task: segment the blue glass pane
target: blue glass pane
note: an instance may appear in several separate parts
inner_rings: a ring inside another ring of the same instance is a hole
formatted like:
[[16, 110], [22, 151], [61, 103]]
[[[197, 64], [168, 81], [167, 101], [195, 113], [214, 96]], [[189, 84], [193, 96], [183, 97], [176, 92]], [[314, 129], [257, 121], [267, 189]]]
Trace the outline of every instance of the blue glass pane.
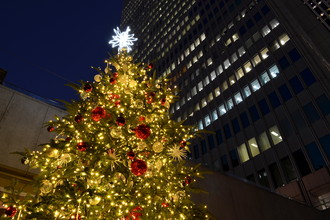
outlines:
[[220, 129], [216, 131], [216, 135], [217, 143], [219, 144], [223, 143], [223, 139], [221, 130]]
[[309, 143], [306, 147], [307, 152], [315, 170], [317, 170], [321, 168], [326, 166], [325, 162], [315, 142]]
[[256, 106], [253, 106], [249, 108], [249, 112], [253, 122], [258, 120], [259, 119], [260, 119], [259, 113], [258, 112]]
[[234, 149], [229, 152], [229, 153], [231, 160], [233, 168], [234, 167], [238, 166], [239, 165], [239, 161], [237, 151], [238, 150]]
[[316, 82], [316, 80], [314, 76], [311, 71], [307, 68], [304, 70], [303, 70], [300, 74], [304, 82], [307, 86], [309, 86]]
[[198, 145], [194, 145], [194, 155], [195, 159], [198, 159], [199, 157], [199, 150]]
[[317, 112], [317, 111], [312, 103], [309, 103], [304, 106], [303, 105], [303, 109], [310, 122], [312, 123], [320, 119], [320, 117], [318, 113]]
[[224, 155], [221, 157], [221, 161], [222, 165], [224, 171], [228, 171], [229, 169], [228, 159], [227, 159], [226, 155]]
[[294, 49], [293, 49], [288, 53], [292, 61], [295, 62], [301, 58], [301, 56], [295, 47]]
[[304, 89], [300, 81], [297, 76], [294, 77], [289, 80], [289, 82], [292, 88], [296, 94], [300, 93]]
[[233, 130], [235, 134], [239, 132], [240, 130], [240, 126], [237, 118], [233, 119], [232, 122]]
[[283, 85], [278, 88], [278, 90], [283, 100], [283, 101], [287, 101], [292, 98], [292, 95], [288, 88], [284, 83]]
[[208, 141], [210, 149], [213, 149], [215, 146], [213, 135], [209, 135], [208, 137]]
[[284, 56], [279, 60], [278, 61], [278, 62], [280, 66], [283, 70], [287, 68], [290, 64], [286, 57]]
[[232, 135], [230, 129], [229, 124], [225, 124], [227, 125], [223, 125], [225, 126], [223, 127], [226, 139], [230, 138]]
[[269, 107], [265, 99], [262, 99], [262, 100], [258, 102], [260, 109], [263, 115], [265, 115], [269, 113], [270, 111]]
[[330, 112], [330, 102], [326, 95], [324, 94], [320, 96], [316, 99], [316, 101], [319, 107], [323, 113], [324, 115], [328, 115]]
[[330, 158], [330, 135], [327, 135], [319, 139], [320, 142], [322, 147], [328, 158], [329, 160]]
[[248, 117], [246, 112], [244, 112], [240, 114], [240, 117], [242, 124], [244, 128], [248, 127], [250, 124]]
[[276, 108], [281, 105], [280, 101], [278, 97], [275, 92], [273, 92], [269, 94], [268, 97], [270, 101], [273, 108]]

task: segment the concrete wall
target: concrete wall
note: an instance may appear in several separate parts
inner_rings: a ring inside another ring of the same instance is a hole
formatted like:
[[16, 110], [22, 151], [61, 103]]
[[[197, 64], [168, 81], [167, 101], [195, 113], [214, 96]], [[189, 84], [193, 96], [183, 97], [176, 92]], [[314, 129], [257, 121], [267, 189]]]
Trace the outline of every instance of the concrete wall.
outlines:
[[0, 147], [1, 151], [0, 156], [0, 172], [7, 172], [14, 174], [16, 170], [17, 172], [26, 170], [27, 166], [22, 165], [20, 161], [21, 156], [12, 154], [10, 152], [23, 151], [25, 147], [31, 150], [35, 150], [39, 144], [48, 142], [53, 136], [53, 134], [48, 132], [43, 123], [53, 119], [55, 115], [62, 116], [66, 114], [65, 111], [28, 96], [4, 86], [0, 85]]
[[214, 173], [205, 175], [205, 178], [198, 181], [200, 187], [208, 191], [208, 194], [201, 194], [193, 195], [193, 198], [196, 203], [207, 204], [209, 209], [218, 220], [293, 220], [297, 219], [302, 220], [323, 220], [330, 219], [330, 211], [320, 211], [297, 202], [283, 197], [267, 190], [226, 175], [216, 172]]

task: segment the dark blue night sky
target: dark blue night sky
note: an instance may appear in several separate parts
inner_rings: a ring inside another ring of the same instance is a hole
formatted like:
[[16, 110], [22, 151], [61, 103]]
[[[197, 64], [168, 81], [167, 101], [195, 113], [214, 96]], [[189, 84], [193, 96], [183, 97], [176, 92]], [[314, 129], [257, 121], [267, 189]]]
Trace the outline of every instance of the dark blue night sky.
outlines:
[[[95, 1], [85, 0], [34, 0], [30, 1], [22, 0], [5, 0], [0, 2], [0, 68], [4, 69], [8, 72], [4, 83], [10, 83], [45, 98], [67, 100], [76, 98], [75, 91], [69, 87], [65, 86], [69, 81], [76, 82], [80, 80], [88, 80], [92, 81], [96, 72], [90, 68], [92, 66], [99, 67], [104, 67], [104, 59], [108, 57], [108, 52], [113, 51], [108, 42], [113, 34], [113, 28], [120, 25], [120, 18], [122, 6], [122, 0], [99, 0]], [[55, 75], [64, 76], [65, 80]]]

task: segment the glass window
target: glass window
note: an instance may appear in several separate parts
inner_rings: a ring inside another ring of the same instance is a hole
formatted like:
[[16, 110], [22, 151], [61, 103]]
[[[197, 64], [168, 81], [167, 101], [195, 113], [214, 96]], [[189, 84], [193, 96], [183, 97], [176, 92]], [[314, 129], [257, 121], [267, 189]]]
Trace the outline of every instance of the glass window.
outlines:
[[227, 81], [223, 81], [225, 82], [222, 82], [221, 87], [222, 92], [226, 90], [228, 87]]
[[204, 117], [205, 126], [207, 127], [208, 126], [211, 124], [211, 119], [209, 115], [208, 115]]
[[221, 156], [221, 160], [222, 166], [224, 171], [228, 171], [229, 169], [228, 159], [227, 159], [226, 155], [222, 155], [224, 156]]
[[261, 87], [259, 83], [258, 79], [256, 79], [252, 81], [251, 84], [252, 91], [254, 92], [260, 89]]
[[262, 59], [266, 59], [269, 55], [269, 51], [267, 47], [265, 48], [263, 48], [260, 52]]
[[306, 150], [310, 159], [315, 170], [322, 169], [320, 168], [326, 167], [325, 161], [324, 160], [315, 142], [312, 142], [306, 146]]
[[245, 27], [246, 26], [242, 26], [239, 28], [239, 32], [242, 37], [246, 32], [247, 31]]
[[194, 155], [195, 159], [198, 159], [199, 157], [199, 150], [198, 145], [194, 145]]
[[194, 96], [198, 93], [197, 92], [196, 86], [194, 86], [191, 91], [192, 96]]
[[223, 68], [221, 64], [217, 67], [217, 69], [216, 70], [218, 75], [219, 75], [223, 72]]
[[297, 50], [296, 48], [295, 48], [291, 50], [288, 54], [293, 62], [299, 61], [298, 60], [302, 57], [301, 56]]
[[254, 66], [258, 65], [261, 61], [261, 59], [259, 55], [257, 53], [252, 59], [253, 64]]
[[229, 153], [233, 168], [234, 167], [235, 167], [239, 165], [238, 155], [236, 149], [234, 149], [229, 152]]
[[212, 92], [208, 94], [207, 99], [208, 104], [209, 103], [213, 100], [213, 96]]
[[224, 64], [224, 69], [226, 69], [231, 65], [229, 59], [226, 59], [223, 64]]
[[201, 146], [202, 154], [206, 154], [207, 153], [207, 149], [206, 140], [202, 140], [201, 142]]
[[278, 167], [276, 163], [273, 163], [269, 165], [269, 169], [274, 185], [275, 189], [276, 188], [283, 185], [284, 183], [280, 174], [279, 168]]
[[269, 187], [268, 176], [266, 171], [264, 170], [266, 169], [262, 169], [258, 171], [257, 174], [258, 178], [258, 182], [262, 185], [266, 187]]
[[250, 124], [248, 117], [246, 112], [244, 112], [240, 114], [241, 124], [242, 122], [243, 128], [244, 128], [248, 127]]
[[187, 95], [187, 101], [191, 100], [191, 94], [188, 90]]
[[208, 140], [209, 148], [212, 149], [215, 147], [215, 143], [213, 137], [213, 135], [209, 135], [208, 138]]
[[317, 111], [312, 103], [311, 102], [309, 103], [304, 106], [303, 105], [303, 109], [307, 117], [311, 123], [312, 123], [320, 119], [320, 117]]
[[256, 32], [252, 37], [255, 43], [256, 42], [261, 38], [261, 36], [259, 32]]
[[237, 80], [238, 80], [245, 75], [244, 74], [244, 73], [242, 68], [238, 68], [240, 69], [237, 69], [235, 73]]
[[238, 34], [236, 33], [232, 36], [233, 42], [234, 42], [238, 40], [239, 38]]
[[223, 139], [221, 130], [220, 129], [216, 131], [216, 136], [217, 142], [218, 144], [222, 144], [223, 143]]
[[258, 146], [258, 145], [255, 138], [254, 137], [248, 140], [248, 146], [252, 156], [253, 157], [259, 154], [260, 152]]
[[245, 53], [246, 52], [243, 46], [238, 49], [238, 53], [239, 57], [243, 56]]
[[245, 161], [249, 160], [249, 157], [247, 149], [245, 143], [242, 144], [237, 148], [241, 164], [242, 163], [246, 162]]
[[203, 123], [203, 121], [201, 119], [198, 123], [198, 129], [201, 130], [204, 128]]
[[286, 69], [290, 64], [286, 57], [284, 55], [282, 58], [278, 60], [278, 62], [280, 66], [282, 69]]
[[228, 38], [226, 42], [225, 40], [225, 44], [224, 42], [225, 46], [229, 46], [232, 42], [231, 38]]
[[261, 31], [263, 37], [264, 37], [272, 31], [270, 29], [267, 25], [263, 27]]
[[275, 92], [273, 92], [269, 94], [268, 97], [272, 106], [274, 109], [278, 107], [281, 104], [279, 99]]
[[330, 135], [326, 135], [326, 136], [320, 138], [319, 140], [322, 147], [324, 151], [327, 155], [330, 160]]
[[236, 53], [235, 51], [231, 56], [231, 63], [234, 63], [238, 58], [237, 54]]
[[198, 59], [195, 55], [193, 58], [193, 63], [195, 63], [199, 60]]
[[223, 127], [226, 139], [228, 139], [232, 136], [229, 124], [225, 124], [224, 127]]
[[275, 145], [281, 142], [282, 142], [282, 138], [280, 133], [277, 127], [278, 126], [274, 126], [270, 128], [269, 131], [273, 144]]
[[212, 71], [210, 75], [211, 82], [212, 81], [216, 78], [216, 72], [214, 71]]
[[278, 88], [278, 90], [283, 100], [283, 101], [287, 101], [292, 98], [292, 95], [288, 88], [284, 83], [283, 85]]
[[204, 81], [204, 86], [208, 85], [210, 82], [209, 78], [210, 77], [206, 76], [203, 81]]
[[258, 120], [259, 119], [260, 119], [259, 113], [258, 112], [256, 106], [252, 106], [249, 108], [249, 112], [253, 122]]
[[275, 19], [274, 19], [269, 22], [269, 23], [272, 29], [276, 28], [279, 24], [279, 22]]
[[232, 75], [229, 77], [229, 81], [230, 85], [231, 85], [235, 84], [236, 80], [234, 75]]
[[244, 87], [243, 88], [243, 94], [245, 98], [246, 98], [251, 95], [251, 92], [249, 86], [248, 85]]
[[270, 81], [270, 78], [267, 72], [266, 71], [264, 72], [260, 75], [260, 77], [262, 85], [264, 85]]
[[277, 66], [276, 65], [272, 65], [274, 66], [271, 66], [268, 70], [270, 74], [271, 77], [273, 78], [277, 77], [278, 74], [279, 76], [279, 70]]
[[182, 97], [181, 102], [180, 100], [180, 104], [182, 107], [185, 103], [185, 97]]
[[243, 101], [242, 97], [240, 93], [241, 92], [237, 92], [234, 96], [235, 103], [238, 104]]
[[283, 170], [286, 181], [289, 182], [297, 178], [297, 175], [295, 170], [289, 158], [290, 157], [285, 157], [280, 160], [281, 167], [282, 165], [282, 170]]
[[289, 80], [289, 82], [292, 88], [296, 94], [300, 93], [304, 89], [300, 81], [297, 76], [295, 76]]
[[250, 28], [254, 26], [254, 22], [250, 19], [246, 22], [247, 27]]
[[223, 103], [222, 105], [219, 106], [219, 111], [221, 117], [223, 115], [226, 114], [226, 112], [227, 112], [225, 107]]
[[211, 58], [207, 59], [207, 66], [209, 66], [213, 63]]
[[316, 97], [316, 101], [319, 107], [324, 115], [328, 115], [330, 112], [330, 102], [326, 95], [324, 94], [322, 95], [317, 98]]
[[301, 149], [296, 151], [292, 153], [292, 155], [294, 159], [299, 171], [300, 171], [301, 176], [309, 175], [307, 174], [311, 173], [311, 171], [306, 159], [304, 155], [304, 154]]
[[218, 86], [214, 91], [216, 97], [217, 97], [221, 94], [220, 89]]
[[227, 103], [227, 109], [229, 110], [233, 108], [234, 106], [232, 98], [229, 98], [226, 103]]
[[266, 132], [264, 132], [260, 134], [258, 138], [258, 140], [261, 151], [264, 151], [270, 148], [271, 146]]
[[278, 38], [280, 42], [281, 45], [285, 45], [287, 41], [288, 42], [290, 40], [289, 36], [286, 34], [281, 35], [279, 38]]
[[244, 65], [244, 69], [246, 73], [247, 73], [252, 70], [252, 65], [250, 61], [246, 62]]
[[301, 72], [300, 75], [307, 86], [309, 86], [313, 84], [315, 81], [316, 83], [316, 80], [314, 76], [311, 71], [307, 68]]
[[249, 48], [253, 45], [253, 42], [251, 38], [250, 37], [247, 41], [246, 39], [245, 45], [248, 49]]
[[255, 15], [254, 13], [253, 19], [254, 18], [257, 23], [260, 19], [261, 20], [262, 17], [260, 13], [258, 11]]
[[233, 130], [235, 134], [239, 132], [240, 130], [240, 126], [237, 118], [234, 119], [230, 122], [232, 122]]
[[195, 106], [195, 111], [199, 111], [200, 109], [199, 103], [198, 102]]
[[202, 108], [206, 106], [207, 104], [207, 102], [205, 98], [204, 98], [199, 102], [201, 102], [201, 106]]
[[268, 12], [269, 14], [270, 8], [266, 5], [264, 5], [261, 9], [262, 12], [265, 16]]
[[218, 118], [217, 110], [215, 108], [212, 112], [212, 121], [216, 121]]
[[197, 86], [198, 87], [198, 91], [202, 91], [203, 89], [203, 85], [202, 81], [200, 81]]
[[270, 46], [270, 50], [274, 52], [275, 51], [280, 48], [280, 45], [279, 44], [276, 40], [272, 42], [269, 46]]

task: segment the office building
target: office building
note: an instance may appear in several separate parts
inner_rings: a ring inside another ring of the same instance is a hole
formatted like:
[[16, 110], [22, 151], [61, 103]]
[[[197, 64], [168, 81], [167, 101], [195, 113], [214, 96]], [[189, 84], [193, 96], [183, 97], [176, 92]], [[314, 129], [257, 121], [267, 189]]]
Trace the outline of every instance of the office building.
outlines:
[[186, 124], [196, 125], [198, 129], [213, 130], [214, 134], [205, 134], [203, 139], [195, 141], [191, 144], [191, 159], [202, 163], [212, 169], [236, 176], [306, 204], [322, 209], [328, 208], [330, 204], [330, 177], [329, 173], [330, 161], [330, 82], [330, 58], [329, 1], [281, 0], [273, 1], [267, 0], [125, 0], [124, 4], [121, 27], [130, 26], [139, 40], [133, 49], [133, 56], [137, 61], [154, 64], [155, 70], [159, 73], [158, 77], [169, 76], [179, 89], [177, 102], [172, 105], [170, 109], [174, 119], [179, 121], [184, 120]]

